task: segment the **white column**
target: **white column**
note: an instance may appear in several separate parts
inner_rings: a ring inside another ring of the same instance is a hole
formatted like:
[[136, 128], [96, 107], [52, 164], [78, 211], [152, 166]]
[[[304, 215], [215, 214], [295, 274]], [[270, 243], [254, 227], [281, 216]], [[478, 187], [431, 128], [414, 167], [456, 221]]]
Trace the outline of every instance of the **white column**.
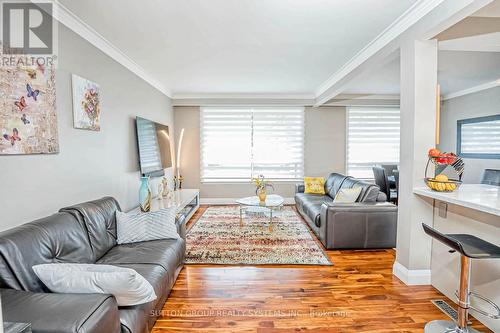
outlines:
[[428, 150], [435, 145], [436, 108], [437, 65], [438, 57], [436, 40], [426, 41], [420, 41], [410, 40], [401, 47], [401, 93], [400, 97], [401, 113], [400, 179], [399, 191], [398, 224], [396, 259], [393, 270], [394, 274], [406, 284], [430, 284], [431, 238], [424, 233], [421, 225], [423, 222], [432, 225], [433, 207], [431, 200], [424, 200], [412, 193], [414, 187], [426, 186], [423, 182]]

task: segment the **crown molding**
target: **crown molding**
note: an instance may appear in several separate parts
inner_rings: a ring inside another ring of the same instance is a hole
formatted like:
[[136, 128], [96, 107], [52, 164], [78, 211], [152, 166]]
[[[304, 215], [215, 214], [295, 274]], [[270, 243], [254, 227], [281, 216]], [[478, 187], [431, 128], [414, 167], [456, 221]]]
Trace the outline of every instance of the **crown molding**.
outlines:
[[447, 100], [466, 95], [474, 93], [493, 88], [498, 87], [500, 86], [500, 79], [497, 80], [479, 85], [466, 89], [451, 93], [447, 94], [443, 96], [442, 100]]
[[251, 105], [274, 106], [278, 105], [285, 106], [304, 106], [314, 104], [314, 95], [304, 94], [221, 94], [217, 93], [209, 94], [174, 94], [172, 101], [172, 106], [220, 106], [229, 105], [233, 106], [238, 105]]
[[401, 95], [397, 94], [358, 94], [360, 93], [352, 94], [347, 93], [345, 94], [340, 94], [336, 96], [333, 100], [342, 100], [346, 99], [355, 100], [398, 100], [399, 102], [400, 96]]
[[[171, 98], [171, 93], [169, 89], [159, 81], [152, 76], [145, 70], [123, 52], [95, 30], [75, 14], [57, 0], [52, 0], [53, 6], [53, 17], [58, 21], [87, 41], [98, 49], [123, 66], [169, 98]], [[39, 2], [36, 0], [31, 0], [31, 2], [35, 3]]]
[[191, 94], [188, 93], [184, 94], [173, 94], [172, 99], [178, 100], [189, 99], [204, 99], [208, 98], [227, 99], [247, 99], [251, 98], [266, 99], [313, 99], [315, 96], [312, 94], [257, 94], [259, 93], [252, 94], [244, 93], [240, 94], [224, 93], [207, 93]]
[[335, 97], [322, 105], [323, 106], [377, 106], [398, 107], [400, 104], [400, 96], [395, 94], [340, 94]]

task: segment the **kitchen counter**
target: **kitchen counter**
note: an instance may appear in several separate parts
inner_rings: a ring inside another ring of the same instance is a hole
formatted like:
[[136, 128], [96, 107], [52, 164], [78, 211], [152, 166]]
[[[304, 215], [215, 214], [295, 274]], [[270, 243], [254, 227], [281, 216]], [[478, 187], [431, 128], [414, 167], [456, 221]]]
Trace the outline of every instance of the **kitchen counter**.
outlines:
[[495, 215], [500, 216], [500, 187], [491, 185], [479, 184], [462, 184], [455, 192], [440, 192], [434, 191], [426, 187], [415, 188], [413, 192], [418, 195], [435, 199], [452, 204], [476, 210]]
[[[455, 192], [437, 192], [426, 187], [414, 188], [413, 193], [428, 203], [429, 198], [434, 199], [432, 204], [433, 210], [433, 218], [423, 222], [431, 225], [442, 233], [459, 234], [471, 234], [496, 245], [500, 246], [500, 187], [496, 186], [479, 184], [463, 184]], [[456, 253], [450, 253], [448, 246], [434, 239], [432, 243], [431, 256], [431, 284], [453, 301], [460, 277], [460, 256]], [[500, 262], [496, 260], [473, 260], [471, 279], [471, 290], [489, 298], [496, 303], [500, 305]], [[489, 318], [474, 311], [470, 313], [494, 332], [500, 332], [500, 321]], [[442, 203], [447, 203], [443, 207]]]

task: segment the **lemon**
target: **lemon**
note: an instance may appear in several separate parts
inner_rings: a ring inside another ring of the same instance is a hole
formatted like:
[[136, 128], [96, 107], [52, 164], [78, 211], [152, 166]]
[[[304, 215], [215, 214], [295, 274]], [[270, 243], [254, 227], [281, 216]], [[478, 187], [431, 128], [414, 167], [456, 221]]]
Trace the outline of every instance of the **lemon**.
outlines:
[[443, 174], [440, 174], [436, 176], [435, 179], [435, 180], [443, 182], [447, 182], [449, 180], [447, 176]]

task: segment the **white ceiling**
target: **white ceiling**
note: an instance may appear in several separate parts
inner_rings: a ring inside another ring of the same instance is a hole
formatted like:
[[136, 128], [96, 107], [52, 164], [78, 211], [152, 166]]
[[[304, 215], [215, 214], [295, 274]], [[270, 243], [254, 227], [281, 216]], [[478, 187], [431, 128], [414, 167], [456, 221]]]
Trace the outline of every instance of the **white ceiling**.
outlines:
[[240, 0], [141, 0], [87, 0], [83, 1], [60, 0], [60, 2], [175, 94], [247, 93], [256, 94], [311, 94], [324, 82], [416, 2], [416, 0]]
[[[446, 95], [484, 85], [500, 79], [500, 0], [496, 0], [469, 17], [451, 27], [437, 36], [439, 42], [438, 77], [442, 94]], [[349, 94], [399, 94], [400, 72], [400, 60], [396, 54], [393, 60], [383, 66], [365, 74], [350, 82], [344, 93]]]

